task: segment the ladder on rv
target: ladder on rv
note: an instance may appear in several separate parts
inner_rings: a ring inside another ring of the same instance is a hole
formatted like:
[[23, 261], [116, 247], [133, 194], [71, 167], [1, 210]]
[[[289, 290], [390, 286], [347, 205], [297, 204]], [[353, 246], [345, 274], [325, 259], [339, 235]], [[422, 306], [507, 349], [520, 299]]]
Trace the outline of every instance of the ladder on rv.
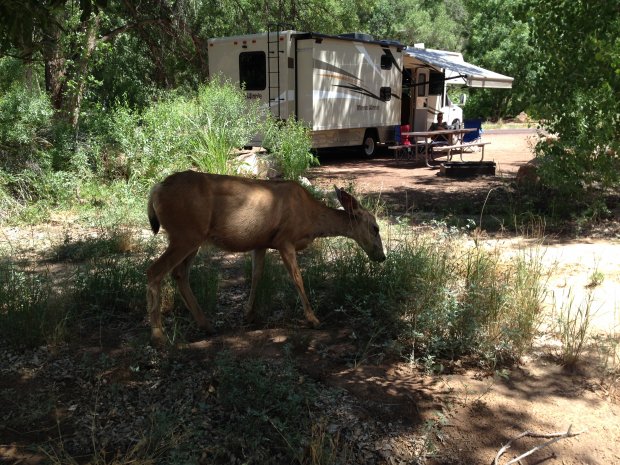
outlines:
[[285, 25], [280, 23], [268, 25], [267, 38], [267, 52], [268, 97], [270, 109], [276, 118], [281, 119], [281, 110], [282, 102], [286, 100], [281, 94], [281, 56], [285, 51], [281, 43], [280, 36], [282, 29]]

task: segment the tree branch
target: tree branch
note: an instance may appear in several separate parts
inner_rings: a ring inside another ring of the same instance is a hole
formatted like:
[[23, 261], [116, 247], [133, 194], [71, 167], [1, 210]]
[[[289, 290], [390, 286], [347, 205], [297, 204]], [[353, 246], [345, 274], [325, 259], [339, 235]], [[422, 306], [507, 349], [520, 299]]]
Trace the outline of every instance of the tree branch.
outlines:
[[499, 450], [492, 465], [499, 465], [499, 458], [511, 447], [512, 443], [519, 439], [524, 437], [545, 438], [554, 438], [536, 447], [506, 463], [505, 465], [511, 465], [519, 462], [524, 458], [562, 439], [577, 436], [587, 431], [587, 429], [572, 433], [571, 430], [572, 426], [571, 424], [566, 432], [562, 432], [546, 434], [542, 434], [529, 431], [526, 431], [520, 434], [511, 440]]
[[131, 30], [143, 27], [143, 26], [153, 24], [164, 24], [169, 22], [168, 20], [161, 18], [149, 18], [132, 23], [121, 26], [99, 37], [99, 41], [109, 41], [113, 39], [117, 36]]

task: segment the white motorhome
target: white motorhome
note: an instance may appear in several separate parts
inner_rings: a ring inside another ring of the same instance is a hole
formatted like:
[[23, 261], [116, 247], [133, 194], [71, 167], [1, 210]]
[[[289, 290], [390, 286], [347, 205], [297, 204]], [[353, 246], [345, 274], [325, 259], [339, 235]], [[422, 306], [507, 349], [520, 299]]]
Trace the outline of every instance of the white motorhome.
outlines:
[[375, 41], [371, 37], [360, 34], [337, 36], [291, 31], [282, 31], [259, 34], [209, 39], [208, 44], [210, 75], [220, 74], [244, 86], [248, 98], [258, 99], [270, 108], [275, 117], [284, 119], [294, 116], [311, 125], [313, 147], [362, 146], [369, 157], [375, 153], [377, 142], [392, 139], [395, 125], [400, 125], [403, 46], [393, 42]]
[[451, 60], [425, 55], [426, 49], [406, 47], [395, 41], [379, 41], [366, 34], [349, 34], [337, 36], [289, 30], [210, 39], [208, 43], [209, 68], [211, 75], [221, 75], [237, 83], [244, 88], [248, 98], [257, 99], [270, 108], [275, 117], [283, 119], [295, 117], [309, 123], [311, 131], [313, 148], [360, 146], [368, 157], [375, 154], [378, 143], [394, 142], [397, 127], [406, 124], [416, 130], [427, 129], [440, 109], [446, 113], [445, 121], [460, 124], [462, 120], [462, 110], [447, 99], [446, 85], [449, 81], [471, 86], [471, 73], [475, 70], [475, 76], [488, 71], [463, 62], [461, 54], [454, 54]]

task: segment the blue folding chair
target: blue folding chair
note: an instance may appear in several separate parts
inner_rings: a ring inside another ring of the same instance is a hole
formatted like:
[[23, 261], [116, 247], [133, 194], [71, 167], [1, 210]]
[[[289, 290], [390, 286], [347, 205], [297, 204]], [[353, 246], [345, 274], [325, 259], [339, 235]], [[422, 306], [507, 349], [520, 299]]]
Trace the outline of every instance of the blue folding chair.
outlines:
[[469, 120], [464, 120], [464, 128], [472, 128], [477, 130], [464, 134], [463, 141], [465, 143], [475, 142], [480, 140], [483, 132], [481, 127], [482, 125], [482, 119], [473, 119]]

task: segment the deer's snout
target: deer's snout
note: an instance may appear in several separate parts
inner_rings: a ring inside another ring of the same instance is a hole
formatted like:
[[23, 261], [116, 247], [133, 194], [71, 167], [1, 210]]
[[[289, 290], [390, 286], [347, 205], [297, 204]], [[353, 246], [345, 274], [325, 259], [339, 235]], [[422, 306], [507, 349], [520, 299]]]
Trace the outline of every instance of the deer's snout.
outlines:
[[370, 249], [371, 250], [367, 250], [367, 254], [372, 261], [378, 262], [382, 262], [386, 260], [385, 252], [382, 244], [380, 241], [376, 241]]

